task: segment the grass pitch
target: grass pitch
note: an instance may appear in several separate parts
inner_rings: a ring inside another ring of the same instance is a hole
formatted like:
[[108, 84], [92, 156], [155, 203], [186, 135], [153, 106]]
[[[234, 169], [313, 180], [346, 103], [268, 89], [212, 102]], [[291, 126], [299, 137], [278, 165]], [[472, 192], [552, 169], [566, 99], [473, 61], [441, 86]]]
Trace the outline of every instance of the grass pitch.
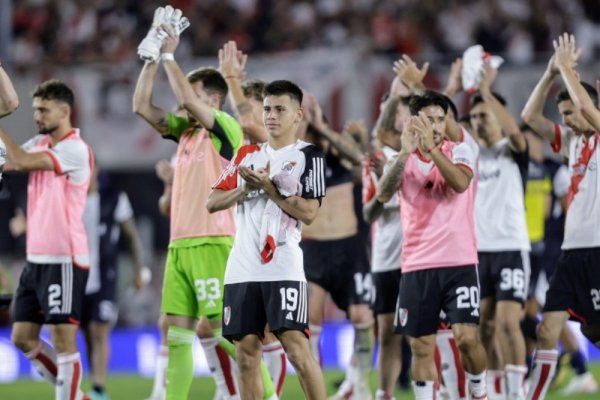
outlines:
[[[150, 394], [152, 387], [152, 380], [132, 375], [110, 375], [107, 381], [107, 389], [111, 400], [143, 400]], [[26, 379], [8, 384], [0, 384], [0, 400], [47, 399], [54, 399], [54, 393], [52, 387], [47, 383]], [[203, 377], [194, 379], [189, 398], [196, 400], [212, 400], [214, 392], [214, 386], [212, 379]], [[282, 396], [282, 400], [302, 400], [303, 396], [296, 375], [289, 375], [286, 380]], [[343, 371], [325, 371], [325, 377], [328, 395], [335, 393], [335, 383], [343, 378]], [[557, 392], [552, 392], [547, 396], [548, 400], [568, 399], [575, 400], [588, 400], [600, 398], [600, 393], [588, 395], [579, 395], [567, 397], [561, 397]], [[413, 398], [412, 392], [405, 392], [397, 391], [396, 399], [406, 399]], [[593, 374], [600, 380], [600, 364], [591, 364], [590, 368]], [[371, 373], [371, 387], [376, 388], [376, 374]], [[90, 382], [84, 381], [83, 388], [88, 390]]]

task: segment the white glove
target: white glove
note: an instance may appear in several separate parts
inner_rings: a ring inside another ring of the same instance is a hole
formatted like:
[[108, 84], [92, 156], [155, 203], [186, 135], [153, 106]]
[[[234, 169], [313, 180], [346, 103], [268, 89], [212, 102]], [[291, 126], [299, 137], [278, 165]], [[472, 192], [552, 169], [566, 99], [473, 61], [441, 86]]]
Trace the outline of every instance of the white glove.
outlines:
[[488, 53], [486, 53], [481, 45], [475, 45], [468, 48], [464, 53], [462, 58], [463, 62], [462, 73], [462, 84], [465, 91], [470, 92], [474, 92], [479, 86], [483, 72], [484, 62], [489, 62], [492, 67], [496, 69], [504, 62], [503, 58], [499, 56], [492, 56]]
[[165, 11], [163, 15], [163, 23], [171, 26], [174, 30], [176, 35], [179, 36], [186, 28], [190, 26], [188, 18], [182, 16], [182, 11], [179, 9], [174, 9], [172, 6], [168, 5], [165, 7]]
[[158, 7], [155, 11], [153, 19], [152, 25], [145, 38], [141, 42], [137, 49], [137, 53], [142, 60], [156, 62], [160, 56], [160, 50], [163, 40], [166, 36], [166, 33], [159, 26], [165, 22], [163, 18], [166, 10], [162, 7]]

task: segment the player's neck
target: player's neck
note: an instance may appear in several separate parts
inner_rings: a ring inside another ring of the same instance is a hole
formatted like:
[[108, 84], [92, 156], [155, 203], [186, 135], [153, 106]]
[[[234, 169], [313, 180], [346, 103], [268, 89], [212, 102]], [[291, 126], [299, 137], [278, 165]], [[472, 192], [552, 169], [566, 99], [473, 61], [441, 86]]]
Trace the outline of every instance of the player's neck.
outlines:
[[297, 140], [295, 135], [284, 135], [286, 136], [276, 137], [269, 137], [268, 143], [270, 147], [276, 150], [277, 150], [290, 145], [296, 142], [296, 140]]
[[53, 145], [55, 145], [63, 139], [70, 133], [73, 131], [73, 127], [69, 124], [66, 124], [59, 126], [55, 131], [50, 134], [51, 141]]

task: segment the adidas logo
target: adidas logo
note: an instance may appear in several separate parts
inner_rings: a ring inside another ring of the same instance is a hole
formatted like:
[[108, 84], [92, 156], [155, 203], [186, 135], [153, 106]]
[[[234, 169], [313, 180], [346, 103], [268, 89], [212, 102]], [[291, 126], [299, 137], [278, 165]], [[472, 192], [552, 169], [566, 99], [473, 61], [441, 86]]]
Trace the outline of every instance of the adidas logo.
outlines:
[[289, 320], [293, 320], [293, 317], [291, 312], [288, 312], [286, 315], [286, 319]]
[[58, 306], [54, 306], [51, 310], [50, 308], [49, 314], [61, 314], [61, 310]]
[[207, 304], [206, 307], [216, 307], [216, 302], [215, 304], [214, 300], [210, 299]]
[[479, 311], [478, 309], [474, 309], [471, 313], [471, 316], [479, 317], [480, 316]]

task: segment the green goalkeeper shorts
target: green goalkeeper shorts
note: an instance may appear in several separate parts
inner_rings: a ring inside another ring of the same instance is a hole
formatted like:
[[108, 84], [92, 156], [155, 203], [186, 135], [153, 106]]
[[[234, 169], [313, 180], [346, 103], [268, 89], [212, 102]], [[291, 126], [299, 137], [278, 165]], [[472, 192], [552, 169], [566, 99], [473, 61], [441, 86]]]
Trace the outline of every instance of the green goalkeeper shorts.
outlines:
[[203, 244], [191, 247], [169, 248], [166, 263], [163, 286], [161, 312], [168, 314], [186, 316], [194, 318], [205, 316], [212, 320], [221, 320], [223, 305], [223, 280], [228, 257], [231, 249], [231, 245], [225, 244]]

